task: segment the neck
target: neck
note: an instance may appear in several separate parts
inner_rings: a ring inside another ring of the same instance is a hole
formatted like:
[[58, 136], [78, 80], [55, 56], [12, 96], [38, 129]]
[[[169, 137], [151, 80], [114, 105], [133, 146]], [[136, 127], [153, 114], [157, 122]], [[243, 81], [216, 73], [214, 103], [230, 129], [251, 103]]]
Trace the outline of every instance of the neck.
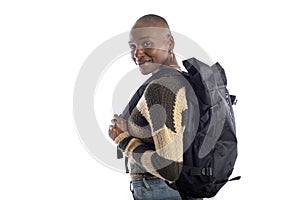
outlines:
[[159, 67], [156, 71], [152, 72], [152, 75], [156, 73], [162, 69], [164, 68], [168, 68], [173, 69], [178, 71], [182, 71], [181, 70], [180, 66], [176, 65], [163, 65]]
[[169, 58], [169, 64], [166, 65], [169, 66], [171, 68], [173, 68], [177, 70], [180, 70], [180, 66], [179, 66], [176, 58], [174, 54], [174, 53], [171, 54], [174, 56], [170, 56], [173, 58]]
[[174, 57], [171, 62], [167, 63], [164, 64], [159, 67], [156, 71], [152, 72], [152, 75], [159, 71], [162, 67], [164, 67], [174, 69], [180, 71], [181, 71], [181, 67], [179, 66], [175, 57]]
[[181, 70], [180, 66], [176, 63], [176, 64], [169, 65], [168, 67], [175, 69], [179, 71], [181, 71]]

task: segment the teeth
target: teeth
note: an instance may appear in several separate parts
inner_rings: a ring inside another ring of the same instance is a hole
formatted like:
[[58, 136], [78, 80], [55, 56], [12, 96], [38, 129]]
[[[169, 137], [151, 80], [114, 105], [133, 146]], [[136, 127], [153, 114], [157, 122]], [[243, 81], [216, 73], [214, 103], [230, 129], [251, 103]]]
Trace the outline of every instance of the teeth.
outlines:
[[143, 65], [147, 63], [151, 62], [151, 60], [145, 60], [147, 61], [139, 62], [138, 63], [139, 65]]

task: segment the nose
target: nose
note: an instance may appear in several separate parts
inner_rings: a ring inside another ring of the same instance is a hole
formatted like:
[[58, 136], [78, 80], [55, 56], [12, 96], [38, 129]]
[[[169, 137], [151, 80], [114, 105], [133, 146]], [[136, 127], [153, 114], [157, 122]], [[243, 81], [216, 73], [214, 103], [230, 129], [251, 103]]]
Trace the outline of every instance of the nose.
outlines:
[[144, 52], [142, 48], [136, 48], [133, 54], [135, 55], [133, 55], [135, 59], [139, 59], [138, 60], [143, 56]]

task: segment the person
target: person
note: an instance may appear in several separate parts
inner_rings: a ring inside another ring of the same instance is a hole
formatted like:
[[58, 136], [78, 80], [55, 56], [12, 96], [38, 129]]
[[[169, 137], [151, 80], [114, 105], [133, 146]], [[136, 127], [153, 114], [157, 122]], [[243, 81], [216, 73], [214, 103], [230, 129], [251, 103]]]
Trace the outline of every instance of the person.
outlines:
[[[135, 64], [139, 66], [140, 72], [144, 75], [152, 74], [145, 86], [143, 93], [137, 104], [130, 110], [130, 118], [126, 119], [115, 113], [108, 131], [111, 138], [125, 153], [130, 159], [132, 192], [134, 199], [153, 200], [167, 199], [178, 200], [182, 198], [177, 190], [173, 189], [181, 171], [183, 160], [183, 137], [188, 120], [187, 113], [189, 109], [188, 104], [186, 81], [182, 76], [178, 76], [181, 70], [173, 51], [175, 43], [168, 24], [165, 19], [157, 15], [150, 14], [141, 17], [135, 23], [130, 32], [129, 41], [129, 46], [131, 50], [131, 57]], [[187, 199], [197, 199], [190, 197], [184, 197]]]

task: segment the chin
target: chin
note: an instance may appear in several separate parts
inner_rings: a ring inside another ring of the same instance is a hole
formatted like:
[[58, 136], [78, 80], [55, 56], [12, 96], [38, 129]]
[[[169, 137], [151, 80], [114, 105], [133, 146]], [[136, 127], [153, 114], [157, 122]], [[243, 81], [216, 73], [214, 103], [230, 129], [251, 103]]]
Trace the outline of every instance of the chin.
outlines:
[[141, 66], [139, 66], [140, 72], [144, 75], [149, 75], [147, 74], [153, 73], [157, 71], [161, 65], [162, 64], [153, 63], [149, 63], [149, 64]]
[[140, 71], [142, 75], [147, 75], [151, 73], [152, 72], [146, 71], [148, 70], [142, 69], [140, 66]]

